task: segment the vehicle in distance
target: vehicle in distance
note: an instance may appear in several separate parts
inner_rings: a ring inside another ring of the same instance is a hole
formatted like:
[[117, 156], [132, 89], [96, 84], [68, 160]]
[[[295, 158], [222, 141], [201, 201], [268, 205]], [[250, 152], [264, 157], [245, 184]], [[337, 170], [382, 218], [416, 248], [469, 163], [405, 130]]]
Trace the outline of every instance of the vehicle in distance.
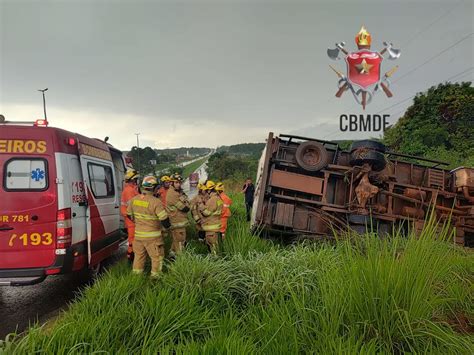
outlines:
[[116, 250], [123, 236], [121, 231], [120, 198], [126, 163], [122, 153], [104, 141], [87, 137], [57, 128], [47, 127], [47, 121], [42, 120], [20, 124], [2, 119], [0, 123], [0, 174], [2, 178], [0, 189], [0, 285], [20, 286], [41, 282], [49, 275], [76, 272], [87, 269], [97, 270], [103, 260], [109, 257]]
[[199, 181], [199, 174], [198, 172], [194, 172], [189, 175], [189, 183], [191, 187], [196, 187], [198, 185]]
[[376, 229], [380, 233], [389, 233], [393, 226], [413, 226], [417, 232], [422, 230], [427, 215], [433, 208], [440, 221], [448, 221], [455, 230], [455, 242], [470, 247], [474, 246], [474, 168], [460, 167], [451, 171], [440, 168], [447, 163], [391, 152], [380, 142], [368, 140], [354, 142], [348, 151], [343, 150], [334, 142], [283, 134], [277, 137], [270, 133], [259, 163], [251, 226], [282, 233], [322, 236], [332, 235], [334, 229], [347, 230], [348, 226], [361, 234], [368, 228]]

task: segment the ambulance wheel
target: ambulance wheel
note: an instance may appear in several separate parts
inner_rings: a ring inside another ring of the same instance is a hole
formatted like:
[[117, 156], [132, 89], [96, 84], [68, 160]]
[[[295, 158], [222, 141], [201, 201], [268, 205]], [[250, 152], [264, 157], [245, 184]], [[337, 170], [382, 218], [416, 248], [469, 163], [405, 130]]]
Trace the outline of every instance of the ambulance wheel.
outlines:
[[385, 145], [377, 141], [371, 140], [360, 140], [362, 141], [357, 141], [353, 142], [350, 149], [351, 153], [355, 151], [355, 150], [362, 149], [374, 150], [383, 153], [385, 153], [386, 149]]
[[381, 171], [385, 168], [386, 164], [385, 156], [381, 152], [370, 150], [358, 149], [351, 153], [350, 161], [349, 162], [351, 166], [362, 166], [365, 164], [369, 164], [374, 171]]
[[307, 171], [318, 171], [326, 167], [328, 163], [329, 156], [327, 150], [321, 143], [312, 141], [308, 141], [299, 145], [296, 151], [295, 157], [297, 162], [300, 167]]

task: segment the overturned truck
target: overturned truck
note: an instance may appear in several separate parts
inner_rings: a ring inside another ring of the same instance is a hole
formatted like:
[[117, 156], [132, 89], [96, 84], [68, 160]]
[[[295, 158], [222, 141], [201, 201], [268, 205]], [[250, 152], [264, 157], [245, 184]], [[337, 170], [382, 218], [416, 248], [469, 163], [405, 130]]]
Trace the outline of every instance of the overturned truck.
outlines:
[[448, 221], [455, 229], [455, 243], [474, 247], [474, 168], [460, 167], [451, 171], [441, 168], [449, 164], [443, 162], [391, 152], [380, 142], [368, 140], [354, 142], [349, 150], [342, 150], [338, 144], [333, 142], [291, 135], [281, 135], [277, 137], [270, 133], [259, 163], [252, 218], [252, 227], [296, 235], [323, 236], [332, 235], [334, 229], [347, 230], [348, 226], [361, 234], [368, 228], [377, 229], [379, 233], [389, 233], [393, 227], [422, 229], [427, 215], [433, 209], [440, 220]]

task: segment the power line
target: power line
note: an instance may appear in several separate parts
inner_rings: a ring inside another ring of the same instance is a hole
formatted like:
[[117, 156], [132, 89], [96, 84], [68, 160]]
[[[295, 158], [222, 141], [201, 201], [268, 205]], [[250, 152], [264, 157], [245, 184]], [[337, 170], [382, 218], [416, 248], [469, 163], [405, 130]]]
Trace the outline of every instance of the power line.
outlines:
[[[442, 82], [446, 82], [452, 80], [457, 77], [461, 75], [461, 77], [466, 73], [474, 69], [474, 66], [472, 66], [468, 68], [442, 81]], [[417, 95], [415, 94], [399, 102], [381, 110], [378, 112], [376, 113], [378, 114], [391, 108], [399, 105], [400, 104], [405, 102], [410, 99], [415, 97]]]
[[402, 48], [405, 47], [420, 35], [430, 28], [437, 22], [449, 14], [463, 2], [462, 0], [457, 3], [457, 4], [453, 6], [433, 21], [430, 23], [428, 25], [418, 32], [407, 41], [401, 45]]
[[[461, 78], [463, 76], [474, 69], [474, 66], [472, 66], [468, 68], [446, 79], [441, 81], [442, 82], [446, 82], [452, 80], [457, 77]], [[376, 113], [377, 114], [378, 114], [385, 111], [397, 106], [415, 97], [417, 95], [415, 94], [414, 94], [400, 101], [381, 110]], [[338, 130], [330, 133], [324, 136], [322, 139], [326, 139], [335, 135], [337, 136], [338, 134], [343, 133]], [[405, 111], [405, 109], [397, 113], [398, 114]]]
[[392, 82], [395, 83], [417, 70], [421, 67], [435, 59], [446, 52], [459, 44], [467, 39], [474, 34], [474, 32], [472, 32], [456, 42], [450, 46], [446, 48], [432, 57], [428, 59], [419, 65], [405, 73], [405, 74], [401, 76], [396, 80]]

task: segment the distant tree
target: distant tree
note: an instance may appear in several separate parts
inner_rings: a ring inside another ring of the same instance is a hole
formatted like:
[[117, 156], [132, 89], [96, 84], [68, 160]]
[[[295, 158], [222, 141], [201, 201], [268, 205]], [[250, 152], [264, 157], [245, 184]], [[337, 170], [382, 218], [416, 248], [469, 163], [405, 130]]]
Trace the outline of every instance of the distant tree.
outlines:
[[222, 181], [223, 180], [230, 180], [243, 181], [245, 178], [250, 177], [255, 178], [257, 170], [258, 161], [259, 160], [247, 157], [232, 156], [225, 152], [221, 151], [214, 154], [210, 157], [207, 164], [208, 168], [208, 174], [210, 179]]
[[445, 83], [429, 89], [425, 92], [417, 94], [412, 104], [395, 125], [389, 128], [384, 134], [384, 143], [392, 149], [403, 153], [422, 156], [447, 161], [453, 166], [464, 165], [474, 166], [474, 89], [469, 81], [462, 83]]
[[265, 146], [265, 143], [245, 143], [241, 144], [227, 146], [222, 146], [217, 148], [217, 152], [226, 152], [231, 155], [238, 155], [245, 156], [260, 157], [261, 154]]
[[132, 159], [133, 161], [132, 165], [136, 168], [134, 169], [138, 170], [141, 174], [145, 174], [152, 173], [154, 170], [153, 166], [150, 162], [154, 160], [157, 161], [157, 157], [156, 153], [152, 148], [148, 147], [142, 148], [137, 148], [135, 145], [128, 154]]

